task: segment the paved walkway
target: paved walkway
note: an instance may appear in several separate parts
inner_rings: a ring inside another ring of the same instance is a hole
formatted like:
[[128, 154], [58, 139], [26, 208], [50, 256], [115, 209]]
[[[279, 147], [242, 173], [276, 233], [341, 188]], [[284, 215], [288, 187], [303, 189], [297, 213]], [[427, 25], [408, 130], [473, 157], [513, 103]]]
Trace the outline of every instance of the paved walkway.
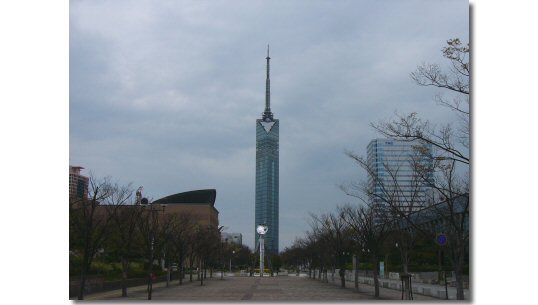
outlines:
[[[358, 293], [351, 284], [345, 290], [334, 284], [325, 283], [305, 277], [282, 276], [274, 277], [226, 277], [222, 280], [215, 278], [205, 280], [202, 287], [198, 281], [186, 282], [181, 286], [175, 281], [167, 288], [165, 283], [155, 284], [153, 288], [152, 300], [199, 301], [238, 301], [242, 300], [253, 301], [336, 301], [368, 299], [375, 299], [373, 286], [363, 284], [359, 285]], [[136, 299], [147, 300], [146, 286], [139, 286], [128, 289], [128, 298], [121, 298], [121, 291], [119, 290], [88, 295], [85, 300], [132, 300]], [[391, 299], [400, 300], [401, 292], [392, 289], [380, 288], [380, 299]], [[432, 297], [420, 295], [414, 295], [414, 300], [439, 300]]]

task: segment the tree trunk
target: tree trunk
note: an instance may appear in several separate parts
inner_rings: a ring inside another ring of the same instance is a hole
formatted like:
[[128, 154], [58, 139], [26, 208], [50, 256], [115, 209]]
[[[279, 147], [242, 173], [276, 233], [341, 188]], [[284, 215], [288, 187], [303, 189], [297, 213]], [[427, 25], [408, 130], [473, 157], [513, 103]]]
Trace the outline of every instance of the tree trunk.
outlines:
[[127, 297], [127, 279], [128, 261], [124, 258], [122, 258], [122, 285], [121, 283], [122, 289], [122, 297]]
[[456, 273], [456, 282], [457, 296], [456, 296], [458, 300], [464, 300], [464, 296], [463, 281], [461, 274], [458, 274], [457, 270]]
[[402, 251], [402, 257], [403, 269], [403, 273], [406, 274], [408, 273], [408, 252], [407, 248], [404, 248]]
[[184, 267], [183, 260], [180, 256], [178, 267], [179, 279], [179, 285], [182, 285], [183, 281], [184, 273]]
[[456, 279], [456, 287], [457, 293], [456, 298], [459, 300], [464, 300], [463, 278], [463, 267], [465, 251], [464, 246], [460, 246], [457, 253], [456, 252], [457, 256], [455, 259], [456, 263], [454, 267], [455, 271]]
[[375, 293], [375, 297], [378, 298], [379, 296], [379, 281], [378, 277], [379, 261], [376, 254], [374, 254], [373, 274], [374, 280]]
[[86, 280], [86, 276], [84, 271], [81, 272], [80, 283], [79, 281], [80, 286], [79, 287], [78, 300], [83, 300], [84, 298], [84, 288]]
[[358, 283], [358, 270], [359, 272], [357, 256], [355, 256], [354, 259], [354, 279], [355, 289], [359, 290]]
[[203, 273], [204, 263], [201, 259], [200, 262], [199, 273], [198, 273], [200, 281], [200, 285], [203, 286], [203, 282], [204, 278]]
[[89, 250], [86, 250], [83, 255], [83, 259], [81, 271], [80, 280], [80, 285], [79, 289], [78, 300], [83, 300], [84, 298], [84, 291], [86, 280], [86, 278], [90, 263], [87, 262], [89, 261], [88, 254]]
[[171, 275], [171, 263], [169, 260], [167, 267], [167, 278], [166, 287], [169, 287]]
[[189, 265], [190, 265], [190, 282], [194, 281], [193, 280], [193, 263], [194, 265], [193, 260], [193, 258], [191, 257]]
[[389, 267], [389, 262], [388, 264], [389, 254], [387, 253], [385, 253], [384, 262], [384, 278], [388, 278], [389, 270], [388, 271]]
[[341, 288], [345, 288], [345, 272], [344, 267], [343, 269], [341, 265], [341, 268], [339, 270], [339, 274], [341, 282]]
[[412, 281], [411, 277], [408, 272], [408, 249], [406, 244], [402, 242], [401, 252], [401, 256], [403, 271], [400, 277], [402, 281], [402, 300], [412, 300], [413, 298], [411, 288], [411, 281]]

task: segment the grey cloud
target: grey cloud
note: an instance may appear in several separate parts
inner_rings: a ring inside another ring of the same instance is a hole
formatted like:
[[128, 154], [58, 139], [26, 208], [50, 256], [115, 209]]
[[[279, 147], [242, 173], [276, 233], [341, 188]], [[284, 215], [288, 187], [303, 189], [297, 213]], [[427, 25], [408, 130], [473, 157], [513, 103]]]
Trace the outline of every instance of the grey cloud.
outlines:
[[281, 175], [281, 249], [290, 245], [294, 238], [308, 229], [306, 213], [332, 211], [336, 205], [353, 201], [336, 188], [337, 184], [365, 176], [342, 152], [347, 148], [363, 154], [370, 138], [378, 137], [369, 126], [370, 122], [391, 118], [395, 111], [404, 112], [416, 111], [432, 121], [452, 122], [432, 99], [438, 90], [414, 86], [408, 76], [422, 61], [443, 63], [440, 51], [447, 39], [453, 37], [468, 39], [468, 3], [464, 1], [271, 1], [72, 1], [70, 27], [70, 163], [83, 166], [99, 176], [110, 175], [123, 182], [143, 186], [148, 196], [158, 198], [177, 192], [210, 187], [217, 188], [217, 204], [221, 223], [232, 231], [243, 232], [246, 245], [253, 246], [255, 145], [255, 122], [264, 108], [266, 44], [271, 43], [271, 62], [272, 110], [281, 121], [280, 149]]

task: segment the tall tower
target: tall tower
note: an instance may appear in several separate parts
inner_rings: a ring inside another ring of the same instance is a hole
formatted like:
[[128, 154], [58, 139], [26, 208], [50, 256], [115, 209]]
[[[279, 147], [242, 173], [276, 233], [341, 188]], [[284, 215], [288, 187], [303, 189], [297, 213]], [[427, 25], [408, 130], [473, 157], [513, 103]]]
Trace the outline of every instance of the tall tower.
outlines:
[[[265, 236], [265, 248], [267, 254], [278, 254], [279, 238], [279, 119], [274, 119], [270, 107], [270, 68], [269, 45], [267, 49], [266, 86], [265, 108], [261, 119], [256, 119], [256, 160], [255, 211], [255, 225], [254, 229], [260, 224], [264, 224], [268, 226], [268, 230]], [[255, 232], [255, 246], [258, 246], [259, 235]]]

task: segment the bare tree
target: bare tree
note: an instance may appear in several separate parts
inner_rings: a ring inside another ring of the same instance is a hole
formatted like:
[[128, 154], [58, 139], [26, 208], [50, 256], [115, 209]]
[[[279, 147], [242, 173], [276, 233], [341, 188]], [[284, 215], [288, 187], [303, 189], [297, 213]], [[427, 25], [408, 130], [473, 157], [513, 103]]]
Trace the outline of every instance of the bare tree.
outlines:
[[82, 256], [81, 265], [80, 283], [78, 298], [80, 300], [84, 299], [87, 274], [95, 256], [102, 247], [107, 238], [109, 238], [112, 227], [113, 216], [116, 208], [127, 203], [132, 193], [129, 187], [122, 187], [117, 184], [112, 183], [109, 177], [100, 180], [96, 179], [92, 176], [89, 180], [89, 198], [70, 198], [69, 206], [70, 218], [70, 247], [80, 251]]
[[457, 114], [460, 120], [458, 130], [454, 131], [450, 124], [438, 128], [429, 122], [419, 118], [417, 112], [406, 115], [397, 115], [396, 119], [391, 122], [380, 122], [372, 125], [374, 129], [386, 137], [397, 140], [420, 140], [430, 144], [446, 159], [450, 159], [462, 164], [468, 165], [470, 160], [469, 156], [470, 122], [469, 100], [470, 88], [469, 44], [465, 45], [456, 37], [447, 41], [447, 46], [442, 49], [443, 56], [449, 60], [451, 65], [448, 72], [444, 72], [438, 64], [428, 64], [424, 63], [411, 73], [410, 77], [420, 86], [434, 86], [453, 94], [448, 99], [439, 92], [435, 98], [439, 104], [446, 107]]
[[157, 243], [154, 245], [155, 249], [155, 253], [157, 253], [164, 266], [166, 266], [167, 275], [166, 282], [166, 287], [169, 287], [170, 283], [171, 269], [171, 265], [175, 255], [174, 235], [176, 231], [175, 229], [178, 224], [178, 215], [174, 214], [167, 214], [163, 213], [159, 220], [156, 233], [157, 239], [156, 237]]
[[193, 282], [193, 269], [195, 265], [197, 259], [197, 250], [198, 244], [200, 241], [198, 238], [199, 225], [194, 225], [193, 229], [189, 235], [188, 236], [188, 249], [189, 271], [189, 282]]
[[191, 215], [187, 214], [181, 214], [176, 218], [174, 223], [171, 229], [171, 240], [174, 253], [178, 264], [177, 268], [179, 280], [179, 285], [183, 285], [184, 269], [184, 265], [185, 261], [188, 256], [189, 246], [188, 248], [189, 237], [192, 233], [194, 229], [194, 224], [191, 219], [192, 219]]
[[130, 260], [140, 254], [137, 248], [137, 238], [136, 229], [138, 224], [141, 220], [142, 214], [142, 210], [137, 206], [133, 204], [126, 204], [116, 209], [113, 218], [113, 236], [107, 244], [107, 249], [116, 252], [121, 261], [122, 271], [122, 297], [127, 297], [127, 282]]
[[358, 244], [364, 246], [364, 253], [372, 259], [373, 264], [372, 268], [374, 279], [375, 297], [379, 297], [379, 256], [382, 252], [383, 245], [388, 232], [388, 224], [385, 222], [379, 222], [374, 208], [370, 206], [364, 205], [353, 206], [347, 205], [340, 209], [340, 212], [344, 221], [348, 224], [356, 239], [358, 239]]
[[310, 214], [315, 224], [311, 226], [313, 231], [325, 241], [325, 247], [328, 251], [333, 259], [333, 265], [338, 267], [341, 284], [341, 288], [345, 288], [345, 259], [350, 248], [350, 241], [348, 229], [348, 225], [341, 216], [333, 213], [329, 213], [318, 216]]
[[[469, 95], [470, 91], [469, 80], [470, 75], [469, 54], [470, 50], [469, 45], [462, 44], [458, 38], [447, 40], [447, 46], [442, 50], [443, 56], [449, 60], [451, 65], [448, 72], [443, 71], [438, 64], [422, 64], [410, 76], [419, 86], [434, 86], [452, 94], [449, 98], [437, 93], [435, 98], [438, 103], [458, 115], [460, 121], [456, 131], [449, 123], [439, 128], [427, 121], [422, 120], [416, 112], [406, 115], [397, 115], [396, 119], [390, 122], [382, 122], [371, 124], [376, 131], [388, 138], [395, 140], [412, 141], [417, 140], [431, 145], [434, 149], [434, 153], [431, 158], [434, 162], [430, 165], [416, 163], [414, 167], [417, 181], [431, 187], [440, 197], [442, 204], [432, 204], [426, 207], [428, 212], [410, 214], [400, 213], [407, 225], [419, 232], [427, 232], [423, 224], [427, 214], [444, 224], [431, 229], [437, 232], [428, 232], [435, 234], [441, 231], [448, 236], [451, 261], [456, 273], [457, 293], [457, 299], [464, 299], [462, 278], [464, 261], [467, 254], [469, 238], [468, 222], [469, 206], [469, 181], [468, 170], [470, 161], [469, 152], [470, 127], [469, 122]], [[456, 173], [464, 171], [461, 177]], [[429, 178], [433, 171], [434, 179]], [[423, 154], [430, 153], [423, 149]]]
[[282, 262], [284, 267], [290, 269], [294, 269], [298, 272], [303, 267], [307, 266], [309, 270], [309, 278], [312, 278], [312, 269], [311, 258], [306, 251], [307, 246], [304, 238], [296, 238], [291, 247], [287, 247], [283, 250], [281, 254]]
[[[407, 169], [411, 168], [412, 172], [401, 170], [401, 164], [393, 165], [383, 164], [384, 174], [382, 178], [365, 158], [349, 151], [345, 153], [367, 172], [370, 182], [366, 184], [353, 182], [347, 185], [341, 185], [340, 188], [348, 195], [358, 198], [375, 210], [379, 209], [378, 204], [383, 206], [382, 213], [376, 213], [376, 217], [382, 217], [389, 227], [388, 229], [396, 231], [399, 243], [399, 250], [401, 251], [404, 275], [408, 273], [409, 253], [412, 249], [415, 234], [407, 234], [406, 230], [411, 227], [423, 234], [432, 235], [408, 220], [412, 212], [428, 207], [432, 201], [426, 200], [425, 192], [431, 187], [432, 181], [431, 173], [432, 169], [429, 162], [424, 162], [424, 153], [421, 145], [414, 146], [417, 158], [410, 157], [406, 154]], [[403, 177], [406, 183], [401, 183]], [[427, 169], [424, 164], [428, 165]]]
[[326, 235], [327, 233], [321, 225], [313, 218], [310, 224], [311, 229], [311, 233], [307, 235], [311, 249], [316, 252], [315, 260], [316, 264], [319, 268], [318, 279], [322, 282], [327, 282], [327, 269], [332, 262], [331, 258], [331, 254], [328, 248], [323, 246], [328, 238]]
[[[322, 281], [327, 281], [327, 267], [330, 261], [330, 255], [325, 246], [324, 248], [325, 236], [318, 230], [313, 230], [306, 234], [306, 243], [307, 251], [312, 254], [312, 262], [314, 270], [317, 268], [318, 270], [318, 280]], [[314, 278], [315, 280], [315, 273]]]
[[[214, 255], [218, 254], [220, 245], [220, 232], [223, 227], [217, 228], [210, 226], [201, 226], [199, 225], [195, 227], [191, 240], [191, 270], [195, 258], [198, 263], [200, 285], [203, 285], [203, 281], [206, 277], [207, 267], [211, 267], [211, 262], [215, 259]], [[191, 282], [192, 280], [192, 273], [191, 275]]]
[[141, 200], [146, 203], [137, 206], [143, 210], [141, 220], [138, 224], [137, 229], [142, 242], [146, 260], [147, 260], [148, 280], [147, 286], [148, 296], [148, 300], [152, 299], [153, 282], [155, 278], [153, 267], [157, 251], [155, 245], [161, 243], [162, 241], [159, 234], [159, 214], [164, 213], [164, 206], [153, 204], [145, 198]]
[[[449, 258], [456, 275], [457, 299], [464, 299], [463, 288], [463, 270], [466, 257], [468, 257], [469, 239], [469, 183], [466, 177], [459, 177], [456, 172], [455, 160], [448, 160], [440, 159], [432, 166], [437, 172], [436, 181], [430, 185], [441, 195], [442, 202], [437, 204], [432, 205], [428, 208], [437, 220], [437, 225], [429, 228], [436, 233], [443, 233], [448, 239], [447, 247], [449, 254]], [[416, 223], [422, 222], [421, 217], [416, 217], [412, 220]]]

